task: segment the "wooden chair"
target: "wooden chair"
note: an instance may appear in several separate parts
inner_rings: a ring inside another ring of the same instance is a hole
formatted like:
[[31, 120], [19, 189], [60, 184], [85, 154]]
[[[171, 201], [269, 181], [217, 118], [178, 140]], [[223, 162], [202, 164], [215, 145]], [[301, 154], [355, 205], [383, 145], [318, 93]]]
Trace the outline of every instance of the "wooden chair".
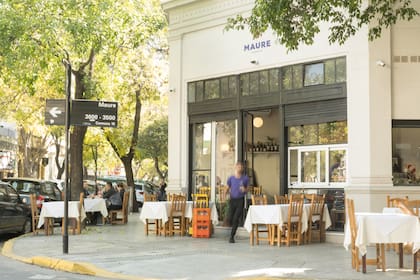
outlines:
[[[267, 241], [270, 245], [271, 243], [271, 227], [270, 225], [258, 224], [253, 224], [251, 229], [255, 232], [255, 236], [256, 244], [259, 245], [259, 241]], [[266, 195], [251, 195], [252, 206], [253, 205], [267, 205], [267, 199]], [[260, 236], [261, 233], [266, 234], [266, 237]]]
[[406, 202], [408, 200], [408, 196], [405, 196], [405, 198], [397, 197], [390, 197], [388, 194], [387, 197], [387, 207], [398, 207], [398, 204], [401, 202]]
[[[154, 232], [157, 236], [159, 233], [159, 220], [155, 219], [146, 219], [145, 228], [145, 234], [148, 235], [149, 233], [150, 232]], [[157, 194], [146, 194], [145, 192], [144, 197], [144, 202], [157, 201]], [[154, 226], [150, 228], [149, 227], [149, 226]]]
[[[42, 230], [37, 228], [37, 227], [39, 220], [40, 217], [39, 212], [36, 201], [36, 194], [30, 194], [30, 204], [31, 208], [32, 224], [32, 231], [34, 235], [39, 233], [38, 232]], [[44, 227], [45, 228], [45, 232], [48, 236], [48, 230], [47, 230], [49, 222], [48, 224], [47, 220]]]
[[208, 196], [210, 198], [211, 195], [211, 191], [210, 187], [206, 186], [202, 186], [204, 187], [199, 187], [197, 193], [200, 194], [204, 194]]
[[410, 209], [414, 212], [416, 216], [420, 216], [420, 200], [407, 200], [405, 203], [408, 208]]
[[302, 214], [303, 210], [304, 200], [302, 195], [298, 196], [292, 196], [290, 199], [288, 213], [288, 218], [287, 222], [277, 228], [277, 238], [278, 246], [280, 246], [280, 243], [284, 243], [288, 246], [290, 246], [291, 242], [296, 242], [299, 246], [302, 242]]
[[277, 194], [275, 194], [274, 197], [274, 203], [277, 204], [288, 204], [289, 202], [289, 200], [287, 194], [283, 195], [284, 196]]
[[249, 189], [251, 189], [251, 193], [252, 195], [256, 195], [257, 196], [262, 195], [262, 186], [254, 186]]
[[[174, 195], [171, 202], [171, 208], [170, 213], [169, 220], [167, 224], [168, 229], [168, 233], [169, 235], [173, 235], [176, 233], [180, 233], [181, 236], [184, 236], [186, 231], [185, 220], [186, 197], [182, 195]], [[165, 234], [166, 236], [166, 231]]]
[[[84, 194], [82, 191], [79, 195], [79, 202], [78, 211], [79, 215], [77, 218], [73, 218], [69, 217], [68, 220], [68, 226], [70, 226], [72, 231], [72, 233], [73, 235], [82, 233], [81, 232], [82, 224], [81, 216], [82, 210], [82, 208], [84, 204]], [[64, 217], [62, 220], [62, 234], [64, 234]]]
[[324, 208], [325, 202], [325, 195], [317, 195], [313, 194], [311, 197], [311, 202], [310, 211], [308, 217], [308, 229], [305, 233], [305, 242], [307, 243], [315, 241], [313, 240], [314, 233], [319, 236], [319, 242], [325, 242], [325, 223], [323, 219]]
[[[113, 210], [109, 211], [110, 223], [113, 224], [127, 224], [128, 220], [128, 208], [129, 192], [125, 191], [124, 193], [123, 200], [122, 208], [118, 210]], [[119, 213], [121, 216], [121, 218], [118, 217]]]
[[[356, 248], [355, 242], [357, 235], [357, 227], [355, 214], [354, 201], [351, 199], [346, 199], [345, 204], [350, 227], [351, 239], [352, 264], [352, 268], [357, 270], [355, 271], [360, 271], [360, 265], [362, 264], [362, 260], [359, 257], [359, 250], [357, 246]], [[366, 265], [375, 265], [379, 268], [382, 268], [382, 271], [385, 271], [385, 255], [384, 244], [376, 244], [376, 259], [366, 259]]]
[[226, 204], [228, 202], [229, 198], [229, 187], [227, 186], [219, 186], [218, 190], [217, 203], [217, 208], [219, 215], [219, 220], [222, 221], [224, 220], [226, 214], [228, 213], [224, 213]]
[[195, 208], [209, 208], [209, 198], [207, 194], [203, 194], [197, 193], [199, 194], [192, 194], [193, 202], [194, 209]]
[[[398, 204], [398, 208], [405, 214], [415, 216], [420, 218], [418, 214], [408, 202], [406, 202], [400, 201]], [[420, 254], [418, 251], [417, 254], [417, 259], [413, 259], [413, 267], [414, 271], [417, 271], [417, 264], [416, 262], [420, 260]], [[410, 244], [405, 244], [404, 246], [404, 250], [411, 253], [412, 251], [413, 244], [412, 243]], [[418, 206], [416, 209], [418, 210]], [[419, 205], [414, 205], [417, 206]]]

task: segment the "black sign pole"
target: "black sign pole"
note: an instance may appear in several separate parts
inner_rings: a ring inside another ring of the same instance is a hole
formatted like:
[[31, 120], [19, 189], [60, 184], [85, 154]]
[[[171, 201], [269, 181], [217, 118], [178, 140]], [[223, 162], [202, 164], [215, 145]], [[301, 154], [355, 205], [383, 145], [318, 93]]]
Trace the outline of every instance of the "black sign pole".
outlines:
[[64, 208], [64, 219], [63, 248], [63, 253], [68, 255], [68, 203], [70, 194], [69, 169], [69, 135], [70, 121], [71, 87], [71, 69], [72, 71], [71, 64], [66, 60], [62, 60], [66, 68], [66, 95], [65, 118], [65, 185]]

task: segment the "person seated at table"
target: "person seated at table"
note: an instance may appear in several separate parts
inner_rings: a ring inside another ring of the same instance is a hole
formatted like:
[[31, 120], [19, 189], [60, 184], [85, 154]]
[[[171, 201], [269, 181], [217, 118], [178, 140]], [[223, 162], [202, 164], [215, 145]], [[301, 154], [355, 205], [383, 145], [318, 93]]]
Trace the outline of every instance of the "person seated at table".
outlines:
[[122, 201], [120, 193], [116, 191], [113, 187], [111, 182], [107, 182], [102, 196], [105, 200], [106, 198], [106, 203], [108, 211], [111, 210], [118, 210], [122, 209]]
[[122, 202], [123, 200], [125, 189], [125, 187], [123, 182], [119, 182], [117, 185], [117, 189], [120, 195], [121, 199]]
[[167, 199], [166, 189], [167, 185], [164, 180], [165, 179], [161, 179], [160, 186], [160, 188], [158, 196], [158, 201], [166, 201]]
[[84, 182], [83, 184], [83, 188], [84, 198], [90, 198], [94, 195], [90, 194], [88, 187], [89, 189], [89, 186], [87, 182]]

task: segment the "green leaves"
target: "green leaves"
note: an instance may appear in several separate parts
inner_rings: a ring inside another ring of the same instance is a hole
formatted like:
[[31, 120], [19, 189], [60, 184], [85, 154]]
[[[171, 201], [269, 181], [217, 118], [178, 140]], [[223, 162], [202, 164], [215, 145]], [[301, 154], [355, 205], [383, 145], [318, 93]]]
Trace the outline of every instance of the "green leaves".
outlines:
[[229, 30], [233, 29], [242, 30], [248, 27], [252, 35], [257, 38], [270, 28], [271, 28], [280, 41], [289, 51], [298, 49], [300, 44], [304, 44], [309, 45], [313, 43], [315, 35], [320, 32], [319, 25], [326, 21], [331, 23], [329, 38], [329, 42], [342, 44], [364, 26], [369, 24], [369, 40], [373, 40], [381, 35], [383, 28], [387, 28], [394, 24], [399, 20], [411, 20], [415, 17], [419, 16], [419, 12], [412, 8], [412, 0], [371, 0], [369, 4], [365, 4], [365, 1], [359, 0], [350, 0], [346, 1], [334, 0], [257, 0], [250, 16], [246, 17], [239, 15], [233, 18], [229, 18], [225, 29]]

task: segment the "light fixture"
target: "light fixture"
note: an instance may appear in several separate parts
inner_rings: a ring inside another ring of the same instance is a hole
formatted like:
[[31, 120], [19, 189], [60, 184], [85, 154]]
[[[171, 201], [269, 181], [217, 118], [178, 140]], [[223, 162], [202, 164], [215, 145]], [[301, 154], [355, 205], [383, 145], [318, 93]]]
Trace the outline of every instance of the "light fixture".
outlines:
[[259, 128], [263, 126], [263, 119], [260, 117], [256, 117], [253, 119], [253, 123], [254, 127]]
[[252, 64], [257, 65], [260, 63], [256, 60], [253, 60], [249, 62]]
[[386, 65], [384, 61], [380, 60], [378, 60], [377, 59], [376, 64], [381, 67], [385, 67], [385, 65]]

